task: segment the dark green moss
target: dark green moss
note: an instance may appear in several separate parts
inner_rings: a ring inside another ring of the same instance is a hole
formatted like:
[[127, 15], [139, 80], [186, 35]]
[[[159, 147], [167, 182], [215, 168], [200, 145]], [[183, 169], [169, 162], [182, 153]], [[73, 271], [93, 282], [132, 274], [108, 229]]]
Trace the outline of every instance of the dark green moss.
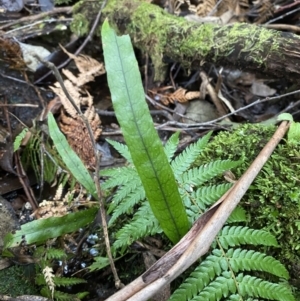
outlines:
[[25, 266], [12, 266], [8, 268], [4, 269], [0, 271], [0, 284], [1, 282], [0, 291], [0, 295], [8, 295], [12, 297], [15, 297], [23, 295], [34, 295], [39, 294], [36, 288], [32, 284], [29, 280], [32, 277], [28, 274], [34, 271], [34, 265], [27, 265]]

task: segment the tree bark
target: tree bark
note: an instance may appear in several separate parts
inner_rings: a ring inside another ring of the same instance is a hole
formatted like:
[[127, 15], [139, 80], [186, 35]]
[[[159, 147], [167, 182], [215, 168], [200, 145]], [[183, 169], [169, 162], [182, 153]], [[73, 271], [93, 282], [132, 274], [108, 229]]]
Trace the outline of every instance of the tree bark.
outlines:
[[[148, 3], [144, 0], [109, 0], [102, 14], [102, 22], [106, 17], [119, 34], [129, 34], [135, 47], [140, 49], [150, 55], [154, 64], [156, 80], [163, 80], [165, 64], [162, 60], [168, 59], [181, 63], [184, 67], [195, 69], [207, 63], [213, 63], [220, 66], [237, 68], [262, 74], [269, 77], [283, 77], [296, 82], [300, 82], [300, 38], [293, 34], [267, 29], [261, 26], [252, 25], [243, 23], [221, 26], [209, 24], [199, 24], [188, 21], [182, 17], [171, 15], [157, 6]], [[89, 1], [83, 1], [83, 6]], [[82, 11], [78, 6], [76, 11]]]

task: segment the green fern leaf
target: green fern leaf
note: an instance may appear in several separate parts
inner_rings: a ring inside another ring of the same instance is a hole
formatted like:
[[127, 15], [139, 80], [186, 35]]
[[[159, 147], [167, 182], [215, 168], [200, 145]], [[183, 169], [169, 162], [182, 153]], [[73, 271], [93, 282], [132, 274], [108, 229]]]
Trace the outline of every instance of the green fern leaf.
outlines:
[[170, 163], [176, 151], [179, 141], [179, 136], [180, 132], [176, 132], [169, 138], [165, 146], [164, 145], [164, 150], [166, 155], [168, 159], [169, 164]]
[[237, 207], [236, 207], [226, 222], [228, 224], [230, 223], [245, 222], [247, 221], [247, 218], [245, 209], [239, 206]]
[[206, 209], [209, 205], [210, 206], [218, 200], [224, 193], [228, 191], [228, 189], [233, 185], [229, 183], [225, 183], [227, 184], [214, 185], [201, 187], [197, 189], [194, 195], [192, 194], [197, 201], [197, 203], [202, 210]]
[[123, 144], [116, 141], [114, 141], [110, 139], [106, 139], [106, 141], [114, 147], [130, 164], [133, 164], [132, 158], [127, 146]]
[[212, 282], [201, 291], [198, 296], [190, 300], [205, 301], [212, 301], [219, 300], [223, 297], [227, 297], [231, 293], [235, 293], [237, 289], [236, 286], [235, 282], [232, 276], [231, 272], [223, 272], [221, 276], [219, 276]]
[[54, 277], [53, 279], [55, 284], [57, 287], [64, 286], [70, 286], [83, 283], [87, 283], [87, 281], [83, 279], [77, 278], [58, 277]]
[[109, 226], [110, 226], [116, 221], [119, 216], [125, 213], [130, 214], [128, 213], [132, 213], [133, 207], [140, 202], [145, 199], [146, 195], [144, 190], [142, 186], [139, 186], [131, 193], [126, 196], [123, 200], [115, 209], [109, 222]]
[[208, 164], [206, 164], [196, 168], [193, 168], [183, 173], [179, 179], [179, 182], [185, 184], [189, 184], [197, 186], [199, 186], [216, 176], [226, 171], [238, 166], [241, 162], [240, 161], [222, 160], [218, 160], [212, 162]]
[[248, 271], [253, 270], [263, 271], [277, 276], [281, 278], [288, 279], [289, 277], [288, 272], [284, 266], [280, 262], [274, 258], [263, 253], [252, 251], [254, 250], [233, 249], [229, 249], [226, 253], [226, 257], [228, 258], [231, 269], [235, 272], [246, 270]]
[[173, 301], [178, 301], [191, 300], [201, 292], [214, 278], [222, 273], [222, 269], [220, 263], [221, 258], [222, 260], [222, 253], [219, 249], [215, 249], [212, 254], [209, 255], [190, 275], [179, 287], [168, 300]]
[[22, 141], [26, 135], [27, 131], [28, 133], [28, 128], [24, 128], [16, 137], [13, 144], [14, 152], [19, 149], [20, 145], [21, 145]]
[[62, 249], [48, 248], [50, 249], [47, 249], [45, 253], [46, 255], [46, 259], [58, 259], [58, 260], [66, 258], [67, 255], [66, 254], [64, 250]]
[[130, 182], [138, 178], [139, 178], [137, 172], [135, 168], [131, 166], [127, 166], [129, 167], [124, 167], [108, 169], [103, 170], [100, 172], [100, 176], [107, 177], [109, 177], [109, 179], [105, 181], [102, 185], [102, 189], [106, 190], [107, 189], [120, 186]]
[[290, 289], [283, 285], [277, 284], [272, 283], [252, 276], [246, 275], [245, 276], [241, 273], [236, 277], [239, 287], [239, 293], [243, 296], [255, 297], [259, 297], [271, 300], [286, 301], [293, 301], [295, 300]]
[[91, 271], [89, 272], [92, 272], [96, 270], [100, 270], [109, 265], [109, 259], [106, 257], [98, 256], [94, 258], [95, 262], [94, 262], [87, 268]]
[[149, 203], [145, 202], [139, 209], [134, 216], [131, 222], [122, 227], [116, 234], [116, 240], [113, 245], [113, 249], [115, 250], [129, 246], [136, 240], [137, 240], [148, 235], [153, 235], [157, 233], [161, 233], [162, 231], [157, 220], [151, 211]]
[[[79, 300], [73, 295], [69, 294], [59, 291], [55, 290], [54, 293], [54, 300], [57, 301], [72, 301]], [[41, 290], [41, 295], [50, 299], [51, 301], [52, 299], [52, 294], [48, 287], [43, 287]]]
[[210, 132], [201, 139], [200, 139], [195, 143], [186, 148], [186, 149], [171, 162], [171, 166], [174, 172], [176, 178], [183, 174], [194, 163], [196, 159], [207, 144], [212, 132]]
[[108, 210], [108, 214], [115, 210], [120, 203], [125, 203], [127, 198], [134, 192], [138, 191], [141, 195], [142, 191], [144, 194], [144, 190], [140, 180], [139, 177], [136, 177], [126, 184], [120, 187], [114, 195], [111, 203]]
[[242, 244], [246, 244], [259, 245], [259, 244], [267, 246], [276, 246], [278, 245], [275, 237], [270, 233], [266, 231], [262, 230], [251, 229], [247, 227], [239, 226], [226, 226], [219, 232], [218, 239], [221, 244], [223, 248], [227, 249], [229, 247], [237, 246]]

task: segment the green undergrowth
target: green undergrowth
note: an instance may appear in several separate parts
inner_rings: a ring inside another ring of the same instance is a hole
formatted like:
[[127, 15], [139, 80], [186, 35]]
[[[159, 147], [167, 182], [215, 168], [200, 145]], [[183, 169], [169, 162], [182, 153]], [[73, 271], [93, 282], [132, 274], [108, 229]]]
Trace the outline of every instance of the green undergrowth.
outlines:
[[[229, 189], [232, 184], [213, 180], [219, 175], [236, 168], [244, 161], [246, 163], [246, 156], [240, 154], [238, 158], [223, 157], [220, 161], [216, 156], [210, 156], [208, 161], [197, 159], [208, 148], [210, 135], [206, 135], [177, 156], [175, 154], [179, 141], [178, 133], [173, 135], [163, 149], [150, 117], [144, 97], [144, 92], [138, 68], [129, 36], [118, 37], [106, 21], [102, 27], [102, 38], [108, 82], [117, 119], [122, 129], [126, 145], [111, 141], [110, 142], [129, 163], [124, 167], [111, 169], [101, 172], [102, 177], [107, 177], [101, 188], [115, 193], [109, 203], [108, 212], [111, 216], [109, 224], [114, 241], [113, 246], [114, 256], [130, 252], [130, 248], [136, 240], [142, 240], [149, 236], [163, 233], [169, 238], [169, 244], [176, 243], [185, 231], [186, 223], [185, 216], [186, 214], [190, 225]], [[276, 237], [267, 230], [257, 229], [245, 226], [247, 219], [246, 211], [238, 207], [228, 220], [211, 247], [208, 255], [203, 257], [191, 274], [186, 273], [184, 282], [176, 289], [170, 300], [224, 300], [248, 300], [263, 299], [291, 301], [295, 300], [288, 283], [289, 275], [285, 267], [273, 257], [263, 252], [271, 247], [277, 247]], [[178, 224], [181, 218], [182, 224]]]
[[[300, 234], [299, 212], [300, 208], [300, 190], [299, 186], [300, 178], [300, 145], [283, 140], [277, 147], [271, 157], [267, 162], [244, 197], [241, 202], [242, 207], [247, 211], [248, 217], [247, 225], [257, 229], [264, 229], [271, 232], [279, 240], [279, 247], [271, 252], [274, 256], [286, 264], [294, 279], [299, 279]], [[241, 160], [243, 163], [235, 169], [234, 173], [237, 179], [242, 175], [272, 136], [276, 128], [275, 126], [245, 124], [232, 131], [226, 132], [220, 132], [200, 155], [196, 165], [210, 162], [212, 157], [216, 160], [228, 159], [233, 160]], [[222, 177], [214, 180], [217, 183], [222, 181]]]

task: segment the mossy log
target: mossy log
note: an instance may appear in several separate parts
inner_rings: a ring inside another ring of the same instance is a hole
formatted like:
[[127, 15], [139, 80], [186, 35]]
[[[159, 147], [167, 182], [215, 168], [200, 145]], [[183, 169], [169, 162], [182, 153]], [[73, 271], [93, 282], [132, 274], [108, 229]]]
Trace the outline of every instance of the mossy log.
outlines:
[[[206, 63], [214, 63], [221, 66], [228, 66], [250, 71], [272, 77], [283, 77], [295, 81], [300, 81], [300, 38], [293, 34], [267, 29], [261, 26], [239, 23], [223, 26], [208, 24], [199, 24], [187, 21], [185, 18], [172, 15], [155, 5], [150, 4], [145, 0], [109, 0], [102, 14], [102, 22], [106, 17], [119, 34], [129, 34], [135, 47], [150, 55], [154, 63], [156, 74], [155, 78], [159, 80], [164, 79], [163, 68], [163, 58], [168, 58], [176, 62], [180, 62], [186, 68], [198, 68]], [[90, 9], [83, 9], [90, 1], [83, 1], [74, 9], [74, 13], [80, 12], [86, 15], [91, 13]], [[93, 15], [97, 12], [93, 7]], [[86, 20], [92, 21], [88, 15]]]

